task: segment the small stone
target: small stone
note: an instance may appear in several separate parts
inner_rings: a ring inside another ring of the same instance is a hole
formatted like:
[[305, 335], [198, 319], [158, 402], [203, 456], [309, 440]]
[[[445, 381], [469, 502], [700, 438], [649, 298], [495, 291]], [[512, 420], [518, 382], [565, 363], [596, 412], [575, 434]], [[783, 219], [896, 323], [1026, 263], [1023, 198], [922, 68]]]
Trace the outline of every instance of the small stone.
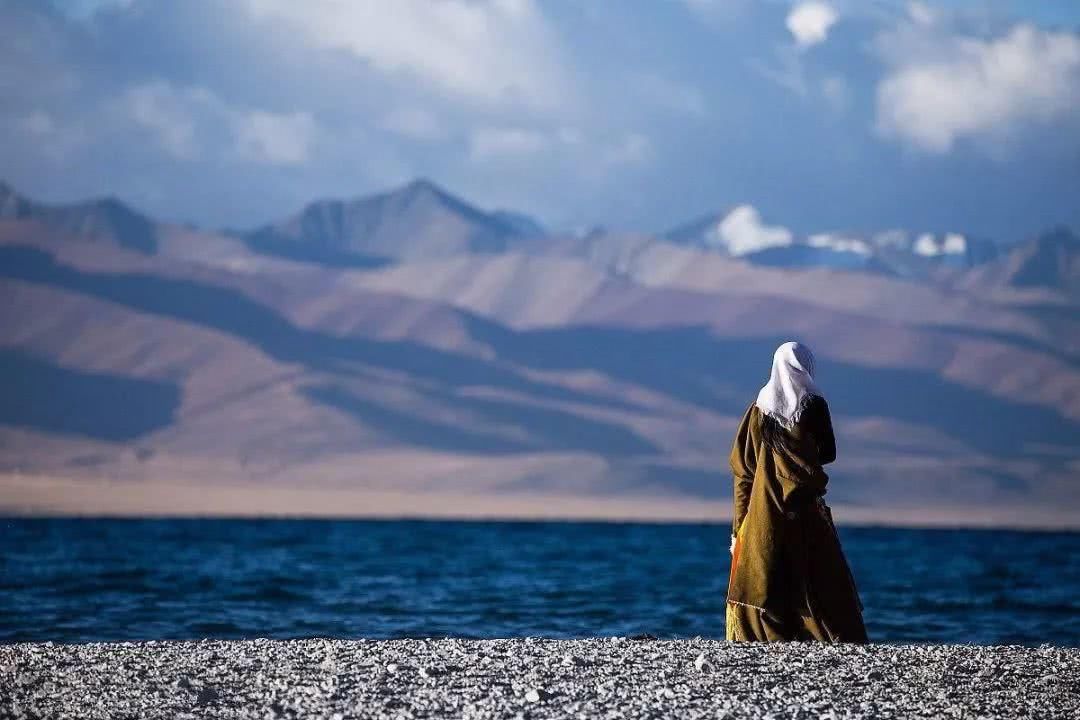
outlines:
[[704, 653], [700, 653], [694, 661], [694, 666], [697, 671], [704, 673], [708, 673], [713, 671], [713, 665], [707, 661]]
[[532, 703], [539, 702], [548, 698], [552, 695], [541, 688], [534, 688], [527, 691], [524, 696], [526, 701]]
[[220, 694], [216, 689], [209, 687], [204, 687], [198, 690], [196, 699], [195, 701], [196, 705], [206, 705], [215, 702], [220, 699]]
[[394, 663], [388, 663], [385, 668], [387, 672], [392, 674], [397, 672], [399, 668], [398, 664]]
[[877, 670], [872, 670], [866, 674], [865, 679], [868, 681], [872, 681], [881, 680], [883, 676], [881, 672]]

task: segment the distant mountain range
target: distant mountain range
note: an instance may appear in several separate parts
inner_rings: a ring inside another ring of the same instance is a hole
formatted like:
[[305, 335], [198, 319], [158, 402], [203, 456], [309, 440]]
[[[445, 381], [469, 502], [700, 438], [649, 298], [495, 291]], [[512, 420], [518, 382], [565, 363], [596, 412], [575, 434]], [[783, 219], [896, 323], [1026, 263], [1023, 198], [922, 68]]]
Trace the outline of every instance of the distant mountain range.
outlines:
[[601, 514], [685, 515], [687, 506], [723, 512], [730, 493], [725, 459], [735, 423], [765, 377], [775, 344], [796, 337], [815, 347], [841, 443], [830, 496], [855, 518], [1080, 523], [1075, 498], [1080, 458], [1080, 238], [1064, 227], [1009, 246], [963, 236], [900, 232], [799, 235], [766, 224], [746, 205], [666, 233], [552, 233], [524, 214], [480, 209], [425, 180], [396, 190], [353, 200], [322, 200], [249, 232], [213, 232], [157, 221], [113, 199], [47, 206], [0, 184], [0, 366], [5, 400], [0, 417], [0, 510], [124, 511], [296, 510], [312, 497], [338, 498], [310, 511], [377, 512], [393, 499], [418, 512], [523, 507]]
[[[332, 266], [375, 266], [400, 261], [437, 259], [470, 253], [500, 253], [515, 250], [545, 254], [544, 240], [566, 241], [570, 234], [549, 232], [539, 221], [519, 211], [483, 211], [427, 180], [417, 180], [395, 190], [349, 200], [315, 200], [293, 215], [248, 232], [235, 233], [255, 252]], [[802, 237], [786, 231], [739, 230], [732, 221], [753, 208], [742, 206], [721, 214], [709, 215], [662, 234], [654, 239], [718, 253], [761, 266], [798, 269], [819, 268], [869, 271], [922, 279], [994, 265], [1003, 281], [1021, 287], [1042, 286], [1069, 290], [1076, 280], [1077, 235], [1068, 228], [1054, 228], [1015, 247], [958, 233], [914, 233], [897, 229], [871, 233], [817, 233]], [[45, 205], [25, 198], [0, 181], [0, 220], [34, 220], [54, 230], [91, 240], [114, 242], [121, 247], [153, 255], [156, 250], [159, 223], [112, 197], [66, 205]], [[576, 239], [587, 242], [610, 238], [608, 231], [598, 228]]]

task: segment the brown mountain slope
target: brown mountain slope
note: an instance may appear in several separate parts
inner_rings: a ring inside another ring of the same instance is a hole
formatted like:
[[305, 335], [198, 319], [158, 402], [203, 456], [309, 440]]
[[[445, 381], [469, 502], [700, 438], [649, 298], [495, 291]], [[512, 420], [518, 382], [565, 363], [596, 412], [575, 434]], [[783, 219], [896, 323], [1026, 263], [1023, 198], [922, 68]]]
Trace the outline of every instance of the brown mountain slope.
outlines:
[[[698, 259], [692, 279], [680, 274], [652, 287], [638, 284], [625, 277], [606, 276], [586, 260], [509, 253], [496, 256], [465, 256], [446, 260], [406, 264], [350, 275], [355, 285], [442, 301], [517, 327], [592, 326], [642, 329], [700, 326], [719, 338], [770, 338], [797, 336], [813, 344], [824, 357], [877, 368], [916, 369], [1020, 403], [1039, 404], [1080, 420], [1080, 356], [1039, 318], [1021, 310], [929, 286], [850, 273], [764, 269], [705, 254]], [[880, 295], [892, 295], [893, 305], [885, 305], [872, 291], [874, 282]]]

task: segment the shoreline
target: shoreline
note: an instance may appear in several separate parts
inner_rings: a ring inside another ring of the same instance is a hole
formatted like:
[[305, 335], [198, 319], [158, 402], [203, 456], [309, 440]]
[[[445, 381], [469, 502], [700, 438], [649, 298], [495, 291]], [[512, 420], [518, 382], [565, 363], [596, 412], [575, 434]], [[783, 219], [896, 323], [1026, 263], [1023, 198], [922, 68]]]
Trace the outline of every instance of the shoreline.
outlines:
[[639, 640], [630, 638], [447, 640], [272, 640], [100, 643], [69, 645], [38, 643], [0, 646], [0, 684], [11, 689], [6, 699], [0, 698], [0, 715], [5, 717], [70, 716], [90, 719], [117, 716], [150, 718], [195, 717], [221, 718], [500, 717], [554, 718], [573, 717], [827, 717], [864, 718], [935, 717], [1047, 718], [1080, 716], [1080, 649], [1058, 647], [902, 645], [734, 644], [716, 640]]
[[[464, 493], [370, 490], [325, 486], [294, 487], [253, 483], [215, 484], [170, 481], [114, 480], [0, 473], [0, 517], [173, 518], [375, 519], [390, 520], [610, 522], [730, 524], [731, 501], [657, 496], [604, 497], [551, 493]], [[1080, 532], [1080, 515], [1070, 508], [1024, 507], [870, 507], [830, 503], [837, 525], [851, 527], [974, 529], [1060, 532]]]

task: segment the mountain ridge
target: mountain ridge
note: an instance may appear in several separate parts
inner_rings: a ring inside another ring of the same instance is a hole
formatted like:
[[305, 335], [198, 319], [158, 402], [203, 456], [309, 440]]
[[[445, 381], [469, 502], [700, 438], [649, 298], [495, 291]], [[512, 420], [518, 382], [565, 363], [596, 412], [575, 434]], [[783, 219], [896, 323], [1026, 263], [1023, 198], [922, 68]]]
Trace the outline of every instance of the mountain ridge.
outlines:
[[[548, 231], [539, 221], [524, 213], [505, 209], [484, 211], [425, 177], [385, 191], [348, 198], [316, 198], [288, 217], [247, 231], [223, 231], [226, 235], [239, 238], [253, 250], [268, 255], [329, 266], [372, 268], [394, 262], [444, 258], [463, 253], [501, 253], [517, 248], [542, 255], [569, 242], [593, 243], [612, 234], [602, 229], [581, 237]], [[803, 236], [792, 233], [759, 247], [744, 243], [739, 251], [730, 251], [717, 227], [745, 206], [737, 206], [724, 212], [707, 214], [659, 235], [624, 233], [625, 237], [651, 238], [735, 257], [760, 266], [795, 269], [824, 268], [855, 272], [881, 273], [935, 283], [973, 273], [983, 285], [992, 281], [1012, 287], [1041, 287], [1069, 292], [1079, 291], [1072, 258], [1080, 255], [1075, 243], [1060, 241], [1078, 237], [1072, 229], [1059, 225], [1010, 245], [955, 233], [933, 234], [891, 230], [872, 233], [819, 232]], [[19, 194], [10, 184], [0, 180], [0, 220], [35, 219], [60, 233], [109, 242], [150, 255], [158, 251], [164, 228], [173, 225], [158, 221], [111, 196], [72, 203], [44, 205]], [[1057, 236], [1057, 249], [1039, 252], [1031, 247]], [[1058, 271], [1035, 272], [1033, 263], [1037, 262], [1062, 264]]]
[[86, 200], [68, 204], [45, 204], [32, 200], [18, 193], [12, 186], [0, 181], [0, 220], [35, 220], [55, 231], [92, 240], [113, 242], [120, 246], [152, 256], [158, 249], [158, 223], [120, 200], [111, 196]]
[[317, 261], [330, 262], [335, 258], [361, 265], [424, 257], [442, 257], [463, 252], [498, 252], [506, 249], [513, 239], [529, 235], [528, 224], [540, 225], [522, 215], [512, 219], [504, 213], [488, 213], [451, 194], [428, 179], [419, 179], [389, 191], [351, 199], [330, 199], [313, 201], [282, 221], [263, 226], [247, 235], [247, 240], [253, 249], [304, 259], [305, 255]]

